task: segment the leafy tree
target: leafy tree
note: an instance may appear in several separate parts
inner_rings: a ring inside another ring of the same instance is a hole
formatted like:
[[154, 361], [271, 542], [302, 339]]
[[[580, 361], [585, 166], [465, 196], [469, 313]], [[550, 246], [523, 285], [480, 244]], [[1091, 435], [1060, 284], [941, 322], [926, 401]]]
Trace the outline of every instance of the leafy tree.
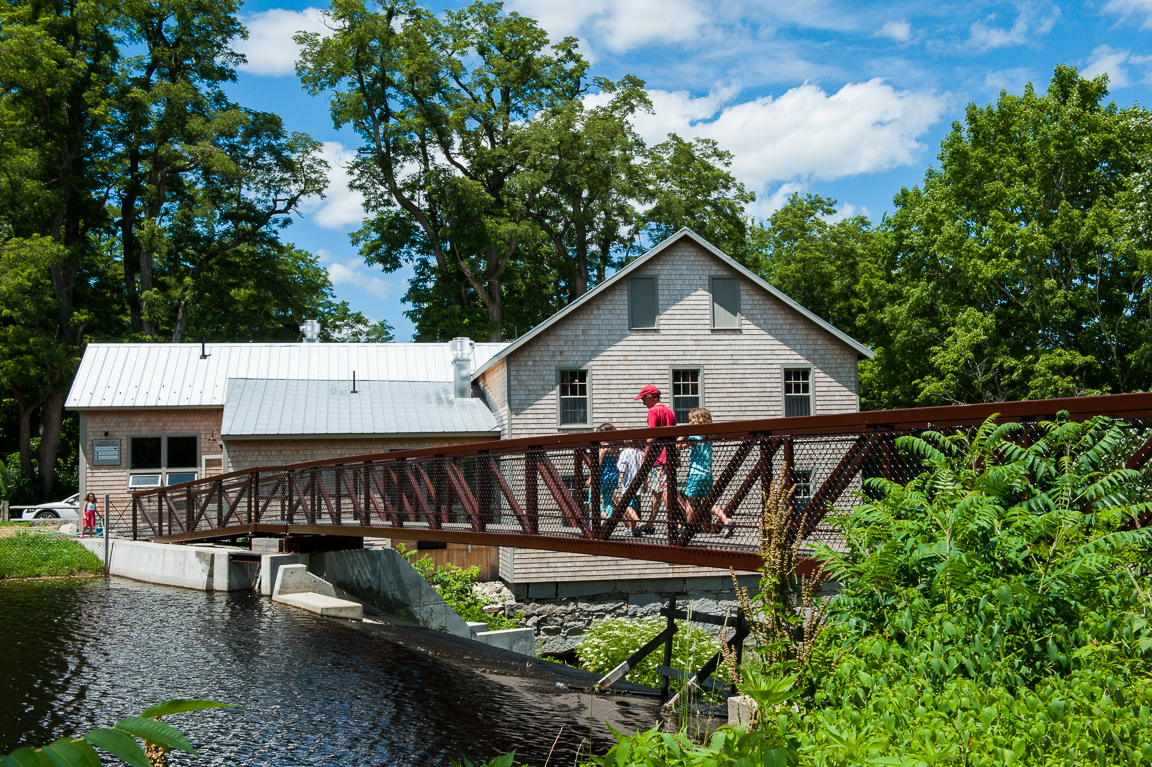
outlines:
[[569, 38], [548, 49], [546, 34], [535, 23], [514, 13], [505, 15], [497, 4], [477, 3], [437, 19], [410, 2], [389, 2], [376, 12], [359, 0], [338, 0], [328, 9], [336, 30], [330, 37], [304, 33], [299, 38], [305, 47], [298, 71], [310, 92], [332, 91], [332, 115], [336, 126], [351, 125], [364, 140], [362, 156], [353, 166], [373, 217], [358, 236], [367, 257], [393, 269], [402, 261], [433, 260], [437, 283], [443, 276], [450, 289], [438, 291], [445, 300], [462, 308], [466, 303], [465, 285], [485, 306], [488, 338], [499, 341], [503, 331], [503, 277], [524, 243], [536, 235], [529, 219], [510, 188], [526, 163], [525, 123], [536, 114], [570, 101], [583, 91], [585, 64]]
[[885, 256], [883, 236], [865, 216], [851, 216], [831, 224], [830, 220], [836, 213], [836, 200], [813, 194], [803, 195], [793, 194], [785, 205], [771, 215], [766, 223], [748, 232], [756, 255], [750, 258], [750, 265], [768, 281], [805, 307], [852, 336], [870, 331], [865, 315], [869, 305], [870, 287], [878, 281], [884, 283], [887, 277], [883, 264]]
[[526, 175], [518, 181], [524, 197], [522, 203], [532, 220], [540, 227], [553, 248], [566, 303], [580, 297], [623, 263], [635, 244], [642, 220], [634, 201], [645, 193], [643, 172], [644, 144], [628, 121], [639, 111], [651, 111], [651, 104], [643, 88], [643, 82], [628, 75], [617, 84], [599, 77], [596, 82], [602, 96], [610, 97], [607, 104], [586, 109], [583, 100], [574, 100], [538, 117], [529, 127], [528, 141], [531, 148]]
[[658, 242], [686, 226], [738, 260], [748, 261], [748, 230], [744, 207], [755, 200], [755, 195], [734, 179], [728, 169], [734, 156], [710, 139], [696, 139], [690, 142], [670, 133], [667, 140], [651, 148], [646, 157], [646, 183], [641, 197], [650, 207], [644, 215], [645, 232], [650, 240]]
[[872, 339], [881, 352], [864, 379], [874, 400], [890, 404], [990, 401], [1133, 390], [1148, 387], [1152, 378], [1152, 292], [1148, 266], [1152, 252], [1144, 203], [1152, 120], [1143, 108], [1121, 109], [1106, 103], [1107, 79], [1083, 80], [1072, 67], [1057, 66], [1046, 95], [1029, 86], [1021, 97], [1003, 94], [995, 105], [969, 107], [963, 124], [957, 123], [942, 145], [939, 169], [929, 169], [922, 187], [902, 190], [895, 199], [897, 210], [886, 224], [892, 239], [892, 275], [886, 288], [875, 293], [871, 311], [875, 319]]

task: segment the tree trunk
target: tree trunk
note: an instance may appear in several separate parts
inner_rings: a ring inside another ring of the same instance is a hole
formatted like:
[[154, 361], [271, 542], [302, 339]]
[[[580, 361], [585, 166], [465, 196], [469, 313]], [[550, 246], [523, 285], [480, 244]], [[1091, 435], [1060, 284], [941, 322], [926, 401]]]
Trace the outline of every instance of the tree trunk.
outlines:
[[32, 431], [31, 426], [32, 416], [37, 406], [27, 406], [23, 397], [13, 388], [13, 393], [19, 407], [19, 440], [18, 445], [20, 465], [24, 472], [30, 474], [32, 469], [30, 441]]
[[55, 469], [60, 438], [66, 392], [56, 392], [48, 396], [41, 408], [41, 439], [38, 451], [39, 475], [44, 496], [50, 498], [53, 490]]
[[497, 343], [502, 342], [502, 323], [503, 315], [502, 310], [500, 281], [496, 279], [490, 279], [487, 283], [488, 301], [486, 301], [490, 328], [488, 342]]

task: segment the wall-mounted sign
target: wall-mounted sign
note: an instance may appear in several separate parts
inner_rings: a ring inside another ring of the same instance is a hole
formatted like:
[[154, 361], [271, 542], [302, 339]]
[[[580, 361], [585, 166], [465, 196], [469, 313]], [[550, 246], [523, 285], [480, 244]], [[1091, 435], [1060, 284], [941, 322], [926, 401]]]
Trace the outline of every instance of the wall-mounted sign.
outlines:
[[93, 450], [91, 464], [95, 466], [118, 466], [121, 462], [120, 439], [93, 439]]

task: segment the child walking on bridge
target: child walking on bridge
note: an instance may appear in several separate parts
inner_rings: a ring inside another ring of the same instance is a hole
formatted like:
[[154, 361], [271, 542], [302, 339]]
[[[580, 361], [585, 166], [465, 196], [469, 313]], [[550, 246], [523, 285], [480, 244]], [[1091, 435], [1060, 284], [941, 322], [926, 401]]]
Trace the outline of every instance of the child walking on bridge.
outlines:
[[[721, 525], [723, 537], [729, 537], [733, 534], [734, 520], [730, 519], [718, 505], [712, 505], [710, 509], [700, 508], [713, 488], [712, 443], [700, 435], [693, 435], [689, 437], [680, 437], [679, 441], [690, 444], [689, 464], [683, 492], [688, 523], [702, 530], [706, 530], [711, 527], [711, 516], [715, 516]], [[705, 408], [695, 408], [689, 412], [689, 423], [694, 424], [712, 424], [711, 412]]]

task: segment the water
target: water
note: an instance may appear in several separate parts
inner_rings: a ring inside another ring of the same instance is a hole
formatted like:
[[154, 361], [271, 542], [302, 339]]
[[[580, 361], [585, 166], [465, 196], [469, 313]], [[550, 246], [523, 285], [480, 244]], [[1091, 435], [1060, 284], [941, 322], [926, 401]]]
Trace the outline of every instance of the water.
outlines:
[[188, 734], [202, 758], [174, 757], [173, 764], [234, 765], [446, 765], [463, 756], [476, 763], [515, 749], [518, 763], [543, 765], [559, 732], [550, 765], [571, 766], [589, 747], [601, 754], [613, 742], [602, 723], [607, 717], [617, 729], [649, 728], [657, 721], [655, 704], [596, 698], [558, 687], [554, 680], [504, 676], [482, 672], [483, 662], [440, 659], [364, 626], [336, 621], [275, 604], [252, 593], [212, 594], [111, 579], [88, 581], [48, 581], [0, 584], [0, 753], [109, 725], [160, 701], [175, 698], [207, 698], [234, 704], [239, 708], [182, 714], [169, 720]]

